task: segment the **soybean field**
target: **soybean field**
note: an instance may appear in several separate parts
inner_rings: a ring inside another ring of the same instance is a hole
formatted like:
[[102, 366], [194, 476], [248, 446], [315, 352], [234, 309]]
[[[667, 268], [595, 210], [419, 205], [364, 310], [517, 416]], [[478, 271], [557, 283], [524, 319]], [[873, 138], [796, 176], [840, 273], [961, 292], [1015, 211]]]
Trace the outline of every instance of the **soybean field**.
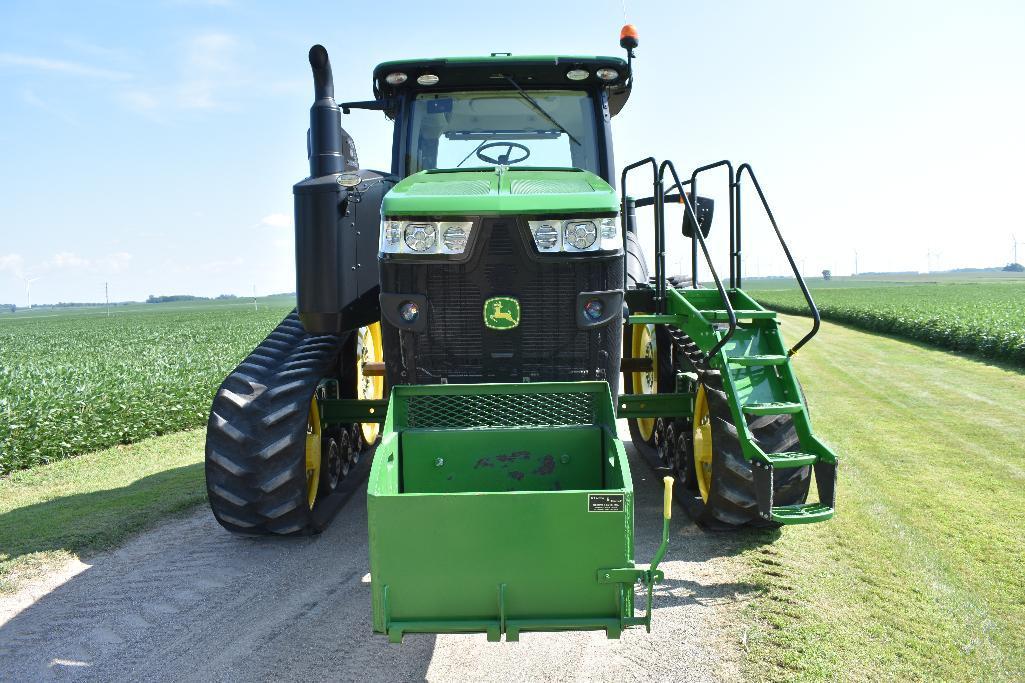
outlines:
[[[854, 277], [837, 281], [811, 280], [810, 287], [815, 301], [824, 319], [849, 324], [868, 331], [893, 334], [959, 352], [964, 352], [1025, 367], [1025, 279], [1012, 278], [977, 281], [952, 281], [941, 279], [931, 282], [916, 281], [890, 282], [859, 281]], [[807, 314], [808, 308], [800, 292], [793, 283], [756, 281], [750, 288], [756, 299], [766, 307], [788, 313]]]
[[293, 297], [281, 296], [261, 300], [256, 311], [252, 302], [189, 302], [185, 304], [147, 304], [114, 307], [109, 318], [103, 309], [37, 310], [0, 316], [0, 475], [94, 450], [205, 424], [213, 393], [228, 372], [295, 306]]

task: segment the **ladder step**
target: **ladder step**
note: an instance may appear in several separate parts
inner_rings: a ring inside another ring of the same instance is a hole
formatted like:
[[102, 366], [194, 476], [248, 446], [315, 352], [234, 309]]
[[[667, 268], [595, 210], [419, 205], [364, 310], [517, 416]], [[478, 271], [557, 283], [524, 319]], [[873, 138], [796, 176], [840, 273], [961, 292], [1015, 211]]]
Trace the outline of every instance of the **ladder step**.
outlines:
[[771, 508], [771, 517], [773, 521], [784, 525], [805, 524], [825, 521], [832, 518], [834, 514], [834, 508], [820, 503], [811, 503], [802, 505], [780, 506]]
[[[776, 318], [776, 311], [734, 310], [735, 315], [738, 320], [771, 319]], [[727, 311], [723, 310], [704, 310], [699, 312], [707, 319], [713, 321], [728, 321], [729, 317]]]
[[778, 453], [768, 453], [764, 454], [776, 469], [781, 469], [796, 468], [815, 464], [819, 458], [816, 455], [808, 453], [796, 452], [782, 452]]
[[795, 414], [803, 411], [803, 407], [801, 403], [782, 402], [771, 402], [767, 403], [753, 403], [742, 406], [742, 410], [745, 414], [758, 416], [765, 415]]
[[788, 359], [786, 355], [752, 355], [750, 356], [741, 356], [728, 358], [729, 364], [742, 367], [765, 366], [773, 366], [782, 365], [786, 363]]

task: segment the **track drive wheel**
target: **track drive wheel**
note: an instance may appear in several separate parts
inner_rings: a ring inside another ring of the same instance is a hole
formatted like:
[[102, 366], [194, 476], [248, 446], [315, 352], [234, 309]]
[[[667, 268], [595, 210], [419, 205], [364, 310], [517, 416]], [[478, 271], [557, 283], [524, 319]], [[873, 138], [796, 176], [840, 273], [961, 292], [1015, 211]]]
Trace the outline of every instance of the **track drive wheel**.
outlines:
[[[364, 375], [364, 364], [383, 362], [384, 358], [382, 340], [381, 323], [377, 322], [369, 326], [359, 328], [356, 334], [355, 354], [356, 372], [356, 398], [363, 400], [383, 399], [385, 395], [385, 377]], [[359, 442], [354, 450], [358, 453], [364, 445], [371, 446], [377, 442], [380, 434], [380, 425], [375, 422], [358, 424], [359, 435], [355, 434]]]
[[336, 335], [308, 335], [293, 312], [225, 379], [214, 398], [207, 429], [205, 470], [208, 496], [215, 517], [227, 530], [248, 535], [287, 535], [320, 531], [313, 512], [330, 483], [331, 451], [330, 441], [325, 445], [315, 393], [321, 378], [338, 377], [339, 359], [343, 345]]
[[[690, 516], [703, 527], [714, 529], [728, 529], [742, 526], [777, 527], [777, 523], [767, 522], [758, 518], [752, 467], [743, 455], [737, 429], [719, 376], [714, 373], [704, 373], [702, 383], [698, 386], [690, 437], [680, 442], [686, 446], [682, 466], [688, 469], [683, 479], [685, 490], [678, 496]], [[787, 415], [771, 415], [749, 418], [748, 428], [763, 451], [769, 453], [791, 451], [798, 449], [798, 439], [791, 417]], [[774, 470], [774, 505], [800, 504], [806, 502], [811, 476], [811, 467]]]

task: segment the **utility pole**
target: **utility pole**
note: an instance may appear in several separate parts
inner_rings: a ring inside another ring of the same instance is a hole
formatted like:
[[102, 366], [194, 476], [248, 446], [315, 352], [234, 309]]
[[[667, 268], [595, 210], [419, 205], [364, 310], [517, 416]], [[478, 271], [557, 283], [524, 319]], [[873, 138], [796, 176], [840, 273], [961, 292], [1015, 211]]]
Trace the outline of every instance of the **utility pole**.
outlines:
[[859, 272], [858, 261], [858, 251], [854, 249], [854, 276], [857, 276]]
[[1013, 258], [1012, 263], [1018, 263], [1017, 253], [1017, 249], [1018, 241], [1015, 235], [1012, 234], [1013, 250]]
[[256, 298], [256, 286], [254, 282], [253, 287], [253, 296], [254, 312], [258, 312], [258, 306]]
[[105, 281], [105, 294], [106, 310], [106, 314], [109, 319], [110, 313], [109, 290], [109, 283]]

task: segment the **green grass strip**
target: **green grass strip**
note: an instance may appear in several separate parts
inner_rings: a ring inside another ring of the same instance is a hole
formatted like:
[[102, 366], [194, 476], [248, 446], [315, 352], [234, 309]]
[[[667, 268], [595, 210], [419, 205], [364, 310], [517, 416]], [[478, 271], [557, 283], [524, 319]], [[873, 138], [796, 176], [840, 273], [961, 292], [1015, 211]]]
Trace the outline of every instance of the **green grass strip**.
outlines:
[[[784, 530], [777, 540], [743, 551], [761, 591], [748, 607], [747, 672], [757, 680], [1022, 680], [1025, 676], [1025, 583], [1021, 569], [1025, 551], [1025, 459], [1025, 375], [952, 355], [826, 323], [818, 338], [797, 356], [796, 369], [807, 393], [815, 430], [833, 446], [841, 459], [836, 519], [823, 524]], [[784, 331], [792, 341], [809, 326], [808, 319], [785, 317]]]
[[61, 561], [118, 545], [129, 535], [144, 529], [165, 516], [191, 508], [205, 500], [203, 461], [204, 430], [194, 430], [149, 439], [133, 445], [115, 447], [47, 465], [16, 472], [0, 479], [0, 593], [10, 593], [22, 579], [29, 578]]

